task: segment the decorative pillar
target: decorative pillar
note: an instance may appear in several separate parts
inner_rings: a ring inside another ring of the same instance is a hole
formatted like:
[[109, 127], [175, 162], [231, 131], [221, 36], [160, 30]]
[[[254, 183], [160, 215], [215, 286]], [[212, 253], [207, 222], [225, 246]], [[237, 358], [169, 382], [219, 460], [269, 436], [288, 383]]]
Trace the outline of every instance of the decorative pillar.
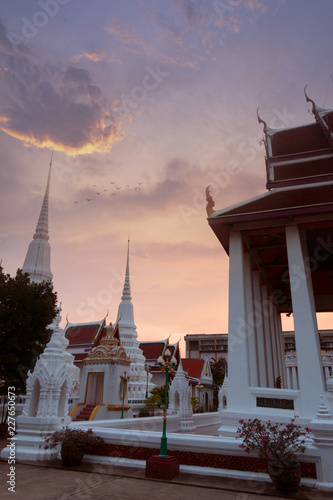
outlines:
[[278, 312], [275, 305], [274, 306], [275, 331], [276, 333], [277, 352], [278, 358], [279, 374], [281, 377], [282, 383], [282, 387], [285, 388], [286, 386], [286, 380], [285, 359], [285, 355], [284, 351], [283, 338], [281, 320], [280, 314]]
[[265, 341], [266, 357], [267, 367], [268, 387], [274, 387], [274, 371], [273, 358], [271, 337], [270, 330], [270, 302], [267, 291], [267, 286], [263, 285], [261, 288], [262, 292], [262, 301], [264, 321], [264, 331]]
[[293, 366], [292, 369], [292, 387], [294, 390], [298, 390], [299, 388], [298, 383], [297, 370], [297, 366]]
[[264, 316], [262, 298], [261, 293], [260, 276], [258, 271], [253, 273], [253, 283], [254, 303], [256, 323], [256, 335], [258, 355], [259, 377], [259, 387], [268, 387], [268, 377], [267, 354], [264, 327]]
[[292, 389], [291, 381], [290, 372], [290, 368], [288, 365], [286, 369], [287, 371], [287, 389]]
[[228, 339], [228, 411], [238, 411], [243, 413], [250, 409], [250, 395], [249, 391], [250, 381], [250, 373], [248, 347], [247, 349], [249, 335], [251, 334], [247, 320], [246, 298], [245, 267], [242, 235], [239, 231], [230, 233], [229, 254], [229, 316]]
[[[309, 424], [312, 430], [314, 440], [314, 444], [317, 448], [319, 452], [320, 458], [318, 465], [318, 481], [316, 484], [316, 488], [323, 491], [333, 491], [333, 416], [330, 412], [327, 406], [323, 396], [320, 396], [320, 401], [318, 410], [314, 419]], [[317, 405], [319, 400], [315, 397]]]
[[301, 405], [302, 417], [314, 418], [317, 408], [317, 396], [324, 393], [324, 382], [318, 331], [311, 278], [310, 270], [305, 268], [305, 259], [307, 256], [307, 251], [305, 233], [300, 234], [297, 225], [286, 227], [286, 237], [290, 283], [292, 298], [295, 332], [295, 338], [298, 366], [298, 380], [301, 393]]
[[252, 275], [252, 269], [250, 256], [248, 252], [244, 252], [244, 271], [246, 315], [245, 320], [247, 325], [248, 333], [247, 342], [249, 354], [250, 387], [258, 387], [259, 381], [259, 366], [257, 353], [256, 330], [256, 322], [253, 304]]
[[270, 338], [271, 346], [272, 361], [273, 373], [273, 383], [272, 387], [275, 387], [276, 379], [279, 375], [279, 369], [277, 352], [276, 333], [275, 328], [276, 326], [274, 318], [274, 305], [271, 298], [269, 298], [269, 329], [268, 334]]

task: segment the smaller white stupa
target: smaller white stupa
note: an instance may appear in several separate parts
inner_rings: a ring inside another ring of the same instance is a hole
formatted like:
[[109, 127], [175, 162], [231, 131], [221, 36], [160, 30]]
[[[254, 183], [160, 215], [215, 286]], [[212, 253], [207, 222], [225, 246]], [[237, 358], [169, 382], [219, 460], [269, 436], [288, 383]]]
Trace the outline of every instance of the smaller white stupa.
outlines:
[[178, 414], [180, 417], [180, 431], [185, 432], [193, 432], [195, 428], [192, 417], [193, 415], [193, 410], [191, 404], [192, 389], [186, 376], [186, 373], [183, 369], [181, 359], [180, 359], [177, 371], [169, 390], [169, 399], [168, 414]]
[[228, 387], [228, 375], [226, 374], [222, 385], [219, 390], [218, 397], [218, 402], [219, 402], [218, 406], [218, 410], [221, 411], [227, 408]]
[[60, 309], [51, 327], [53, 332], [49, 342], [37, 361], [33, 372], [28, 371], [26, 401], [22, 414], [17, 417], [17, 434], [9, 441], [9, 445], [1, 451], [1, 456], [8, 458], [15, 448], [15, 457], [19, 459], [34, 460], [47, 460], [55, 458], [58, 454], [58, 449], [44, 450], [44, 439], [46, 435], [61, 427], [69, 424], [71, 419], [68, 415], [68, 398], [79, 377], [79, 369], [73, 365], [74, 358], [66, 349], [68, 342], [64, 335], [64, 330], [59, 326], [61, 318]]
[[[131, 363], [129, 372], [130, 380], [128, 384], [128, 402], [134, 414], [145, 406], [147, 378], [147, 373], [145, 370], [145, 358], [139, 346], [137, 335], [136, 326], [134, 322], [134, 314], [131, 293], [129, 274], [129, 242], [128, 240], [127, 260], [124, 287], [118, 310], [117, 321], [119, 325], [119, 332], [121, 344], [130, 358]], [[148, 375], [148, 390], [150, 391], [154, 386], [151, 381], [152, 376], [150, 372]]]

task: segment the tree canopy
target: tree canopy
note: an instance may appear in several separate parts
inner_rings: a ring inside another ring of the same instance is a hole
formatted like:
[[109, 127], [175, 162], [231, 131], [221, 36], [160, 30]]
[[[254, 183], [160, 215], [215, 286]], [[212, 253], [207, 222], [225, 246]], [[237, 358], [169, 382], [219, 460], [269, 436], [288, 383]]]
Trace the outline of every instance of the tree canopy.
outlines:
[[[153, 389], [149, 391], [151, 395], [146, 399], [145, 406], [147, 407], [151, 407], [152, 409], [152, 415], [154, 415], [154, 411], [156, 407], [160, 408], [164, 408], [165, 400], [165, 387], [164, 385], [160, 387], [154, 387]], [[168, 386], [167, 390], [169, 391], [169, 386], [170, 384], [168, 382]], [[167, 404], [168, 406], [168, 402], [167, 400]]]
[[213, 382], [216, 388], [214, 392], [216, 397], [218, 393], [218, 387], [219, 389], [222, 385], [224, 381], [225, 375], [227, 371], [227, 362], [225, 358], [221, 356], [218, 360], [212, 359], [210, 362], [210, 366], [212, 373], [213, 378]]
[[19, 269], [14, 277], [4, 273], [0, 264], [0, 394], [7, 394], [8, 387], [13, 386], [17, 395], [25, 392], [27, 372], [33, 368], [37, 358], [43, 351], [53, 332], [48, 328], [56, 315], [56, 307], [57, 295], [53, 290], [53, 286], [51, 282], [34, 283], [30, 281], [28, 274]]

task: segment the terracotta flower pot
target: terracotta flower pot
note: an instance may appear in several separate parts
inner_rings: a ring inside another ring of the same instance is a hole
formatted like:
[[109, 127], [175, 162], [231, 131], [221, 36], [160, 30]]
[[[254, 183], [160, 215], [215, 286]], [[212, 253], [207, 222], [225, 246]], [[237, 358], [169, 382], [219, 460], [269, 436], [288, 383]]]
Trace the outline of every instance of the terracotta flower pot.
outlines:
[[61, 455], [64, 466], [75, 466], [80, 464], [85, 453], [85, 446], [79, 443], [77, 444], [63, 442], [61, 448]]
[[268, 462], [268, 472], [275, 486], [278, 491], [291, 492], [297, 491], [299, 484], [301, 480], [301, 465], [297, 462], [286, 465], [278, 462]]

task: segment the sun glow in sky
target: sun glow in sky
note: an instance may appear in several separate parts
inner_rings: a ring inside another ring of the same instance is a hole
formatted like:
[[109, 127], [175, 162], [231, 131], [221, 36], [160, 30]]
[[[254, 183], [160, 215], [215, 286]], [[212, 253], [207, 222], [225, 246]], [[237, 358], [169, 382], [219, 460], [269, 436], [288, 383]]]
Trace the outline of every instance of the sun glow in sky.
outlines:
[[[205, 186], [210, 185], [217, 210], [265, 192], [265, 167], [262, 126], [257, 123], [256, 110], [260, 105], [260, 114], [270, 127], [289, 127], [314, 121], [302, 92], [306, 83], [308, 93], [319, 105], [333, 108], [332, 28], [333, 4], [330, 0], [164, 0], [88, 1], [84, 0], [15, 0], [2, 3], [0, 18], [0, 98], [1, 198], [0, 255], [5, 271], [13, 275], [22, 264], [39, 216], [51, 154], [54, 150], [49, 215], [51, 266], [63, 316], [74, 322], [99, 320], [109, 312], [109, 321], [115, 321], [124, 279], [128, 233], [130, 237], [130, 272], [135, 318], [140, 340], [169, 337], [175, 342], [186, 333], [218, 333], [227, 331], [228, 258], [206, 222]], [[326, 315], [321, 328], [332, 327]]]

